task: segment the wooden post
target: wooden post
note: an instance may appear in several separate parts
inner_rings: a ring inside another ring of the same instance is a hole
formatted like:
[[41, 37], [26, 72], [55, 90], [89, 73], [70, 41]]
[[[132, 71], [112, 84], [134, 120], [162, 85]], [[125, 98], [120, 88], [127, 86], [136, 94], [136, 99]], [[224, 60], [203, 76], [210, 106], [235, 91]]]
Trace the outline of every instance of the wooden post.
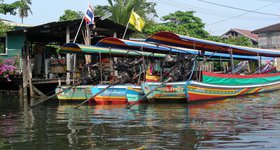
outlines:
[[27, 95], [28, 81], [27, 65], [27, 50], [26, 41], [25, 44], [22, 50], [22, 69], [23, 67], [22, 74], [22, 81], [23, 79], [22, 83], [23, 93], [23, 98], [24, 100], [27, 99]]
[[220, 55], [220, 69], [221, 67], [220, 71], [222, 71], [223, 65], [222, 59]]
[[19, 84], [18, 94], [20, 98], [20, 105], [22, 103], [23, 97], [23, 86]]
[[280, 58], [274, 58], [274, 60], [277, 72], [278, 71], [280, 71]]
[[257, 54], [258, 58], [258, 69], [259, 67], [258, 71], [260, 75], [261, 73], [261, 55], [260, 57], [258, 52]]
[[102, 58], [101, 52], [99, 52], [99, 58], [100, 68], [99, 66], [100, 70], [100, 78], [101, 76], [100, 84], [104, 83], [103, 82], [103, 77], [102, 79], [103, 75], [103, 71], [102, 73], [103, 69], [102, 60], [101, 56]]
[[230, 47], [230, 52], [231, 66], [231, 73], [233, 74], [234, 67], [233, 54], [232, 49]]
[[[66, 77], [66, 84], [69, 85], [70, 83], [70, 77], [71, 75], [69, 71], [71, 70], [71, 55], [67, 53], [66, 56], [66, 68], [67, 72]], [[69, 43], [70, 41], [70, 29], [69, 24], [66, 29], [66, 43]]]
[[[84, 37], [84, 41], [86, 45], [91, 45], [91, 36], [90, 32], [89, 25], [86, 25], [86, 29]], [[86, 64], [92, 63], [91, 62], [91, 55], [85, 55]]]
[[[90, 29], [88, 24], [86, 24], [86, 28], [85, 32], [82, 33], [84, 33], [83, 36], [85, 45], [91, 45], [91, 34]], [[87, 55], [83, 56], [85, 57], [85, 64], [90, 64], [91, 62], [91, 55]], [[88, 73], [92, 72], [91, 71], [90, 67], [87, 67]]]
[[34, 95], [32, 84], [32, 75], [31, 70], [30, 55], [30, 51], [29, 44], [28, 40], [26, 44], [27, 54], [27, 67], [28, 73], [27, 71], [28, 75], [28, 79], [29, 83], [28, 82], [29, 85], [30, 95], [31, 99]]
[[[113, 76], [116, 77], [118, 76], [118, 71], [114, 69], [113, 68], [114, 72], [113, 70]], [[115, 38], [117, 38], [117, 33], [118, 32], [114, 31], [113, 36]], [[113, 58], [114, 62], [117, 62], [117, 57], [115, 57]]]
[[114, 31], [113, 36], [115, 38], [117, 38], [117, 33], [118, 32]]
[[114, 68], [113, 64], [114, 66], [114, 62], [113, 59], [115, 58], [112, 58], [111, 49], [111, 47], [109, 47], [110, 54], [109, 55], [109, 60], [110, 74], [110, 80], [114, 81], [115, 75]]

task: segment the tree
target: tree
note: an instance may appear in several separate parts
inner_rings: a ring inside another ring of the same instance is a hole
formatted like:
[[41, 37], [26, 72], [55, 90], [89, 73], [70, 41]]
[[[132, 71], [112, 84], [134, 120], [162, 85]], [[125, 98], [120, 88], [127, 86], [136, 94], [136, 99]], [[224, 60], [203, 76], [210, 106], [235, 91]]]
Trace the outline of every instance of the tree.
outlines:
[[137, 34], [137, 37], [147, 37], [147, 35], [150, 35], [158, 32], [165, 31], [169, 31], [177, 34], [200, 38], [218, 42], [244, 46], [253, 46], [251, 40], [250, 42], [249, 38], [243, 37], [236, 38], [232, 37], [228, 38], [222, 38], [218, 36], [210, 36], [208, 32], [204, 30], [204, 25], [205, 25], [200, 18], [195, 16], [193, 11], [188, 11], [184, 12], [180, 11], [176, 11], [176, 12], [168, 14], [168, 15], [162, 17], [161, 20], [165, 21], [165, 23], [158, 23], [150, 24], [145, 27], [143, 33], [145, 34]]
[[10, 30], [12, 29], [10, 28], [13, 28], [8, 25], [0, 21], [0, 38], [3, 37], [7, 36], [6, 35], [6, 32]]
[[9, 14], [14, 15], [16, 15], [16, 10], [19, 6], [19, 1], [13, 2], [15, 3], [8, 4], [4, 3], [4, 0], [0, 0], [0, 14], [5, 14], [5, 15], [9, 13]]
[[4, 45], [5, 41], [2, 41], [6, 39], [4, 38], [2, 38], [6, 36], [7, 31], [11, 30], [13, 28], [8, 25], [0, 21], [0, 53], [6, 52], [5, 51], [5, 43]]
[[102, 6], [98, 5], [94, 8], [94, 12], [95, 16], [100, 16], [101, 17], [106, 15], [107, 14], [111, 13], [111, 11], [110, 6]]
[[144, 0], [108, 0], [110, 6], [97, 6], [94, 11], [96, 16], [104, 16], [105, 14], [112, 13], [111, 19], [117, 23], [124, 25], [126, 25], [130, 16], [130, 13], [133, 8], [135, 12], [145, 19], [146, 23], [142, 33], [137, 33], [131, 36], [133, 37], [140, 38], [145, 38], [148, 36], [161, 31], [169, 31], [177, 34], [206, 39], [215, 41], [220, 42], [232, 44], [246, 46], [252, 46], [252, 45], [249, 39], [244, 37], [238, 38], [234, 38], [222, 39], [221, 37], [211, 36], [204, 28], [205, 25], [200, 18], [196, 16], [194, 11], [178, 11], [169, 14], [161, 18], [165, 23], [155, 23], [152, 18], [157, 16], [156, 10], [154, 8], [157, 3], [147, 2]]
[[219, 42], [230, 44], [243, 46], [254, 47], [254, 46], [250, 39], [244, 36], [236, 37], [230, 37], [226, 38], [218, 36], [210, 36], [205, 39], [209, 40]]
[[63, 15], [61, 17], [60, 15], [59, 21], [63, 21], [72, 20], [79, 19], [83, 18], [83, 14], [84, 16], [83, 12], [79, 11], [75, 11], [67, 9], [68, 10], [65, 10]]
[[188, 11], [184, 12], [180, 11], [176, 11], [176, 12], [170, 14], [162, 17], [161, 20], [165, 21], [165, 23], [153, 24], [145, 28], [144, 31], [147, 34], [153, 34], [157, 32], [164, 31], [168, 31], [183, 35], [187, 35], [189, 36], [202, 38], [206, 38], [209, 34], [208, 32], [204, 30], [204, 25], [205, 25], [199, 17], [194, 16], [194, 11]]
[[29, 11], [32, 15], [32, 11], [29, 5], [33, 4], [32, 3], [31, 0], [20, 0], [19, 3], [19, 5], [18, 12], [21, 19], [21, 23], [23, 23], [23, 19], [28, 17], [29, 13], [28, 15]]
[[[19, 1], [14, 2], [10, 4], [8, 4], [4, 3], [4, 0], [0, 0], [0, 14], [4, 14], [4, 15], [8, 14], [8, 13], [12, 15], [16, 15], [16, 9], [19, 8]], [[4, 37], [6, 36], [6, 32], [12, 29], [12, 27], [11, 27], [0, 20], [0, 38]]]
[[126, 25], [129, 19], [132, 9], [139, 15], [146, 20], [148, 20], [154, 17], [157, 17], [157, 14], [155, 9], [156, 3], [150, 2], [146, 2], [146, 0], [108, 0], [109, 4], [109, 6], [99, 6], [95, 7], [95, 11], [94, 9], [96, 15], [103, 16], [108, 13], [112, 13], [112, 17], [111, 15], [110, 19], [117, 23], [122, 25]]

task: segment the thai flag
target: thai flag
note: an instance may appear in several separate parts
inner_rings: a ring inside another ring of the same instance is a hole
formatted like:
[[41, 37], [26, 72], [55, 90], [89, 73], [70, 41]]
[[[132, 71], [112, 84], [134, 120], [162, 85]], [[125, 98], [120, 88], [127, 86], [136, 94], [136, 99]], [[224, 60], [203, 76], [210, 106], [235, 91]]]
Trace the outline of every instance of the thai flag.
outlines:
[[88, 25], [93, 24], [94, 24], [94, 15], [92, 7], [89, 5], [86, 11], [84, 18], [86, 22], [86, 24], [90, 24]]

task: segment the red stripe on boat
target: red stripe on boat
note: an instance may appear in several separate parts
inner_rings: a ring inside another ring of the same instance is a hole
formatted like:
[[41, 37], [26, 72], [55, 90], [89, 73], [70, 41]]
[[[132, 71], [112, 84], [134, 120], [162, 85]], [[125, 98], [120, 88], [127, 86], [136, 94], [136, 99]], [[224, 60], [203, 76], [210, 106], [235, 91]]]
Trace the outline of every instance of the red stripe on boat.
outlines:
[[208, 72], [203, 71], [203, 75], [210, 76], [218, 77], [229, 78], [255, 78], [266, 77], [279, 76], [280, 74], [280, 73], [267, 74], [263, 74], [247, 75], [239, 75], [227, 74], [223, 74]]
[[127, 104], [127, 99], [125, 98], [120, 98], [116, 99], [112, 98], [99, 98], [95, 97], [94, 99], [97, 105], [101, 105], [116, 104]]
[[211, 99], [215, 99], [225, 97], [227, 96], [212, 95], [202, 94], [204, 95], [200, 94], [190, 93], [189, 94], [188, 102], [201, 101]]

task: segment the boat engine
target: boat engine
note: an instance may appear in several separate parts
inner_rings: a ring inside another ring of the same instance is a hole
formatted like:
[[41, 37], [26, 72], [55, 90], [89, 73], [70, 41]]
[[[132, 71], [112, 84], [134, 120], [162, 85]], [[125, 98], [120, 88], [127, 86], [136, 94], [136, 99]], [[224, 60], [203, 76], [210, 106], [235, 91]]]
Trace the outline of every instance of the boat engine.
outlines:
[[85, 64], [82, 69], [81, 78], [83, 84], [97, 84], [100, 80], [101, 79], [100, 74], [99, 63], [88, 63], [90, 64]]
[[171, 79], [170, 81], [174, 82], [175, 81], [179, 81], [181, 79], [182, 73], [179, 65], [177, 65], [173, 67], [170, 71], [169, 76]]
[[181, 80], [184, 81], [188, 80], [193, 68], [193, 65], [196, 65], [194, 64], [195, 58], [195, 56], [191, 55], [187, 55], [183, 57], [181, 61], [181, 67], [182, 75]]
[[163, 68], [169, 68], [173, 66], [177, 63], [178, 60], [176, 55], [174, 56], [170, 55], [166, 55], [166, 56], [162, 62], [161, 65]]
[[167, 55], [167, 58], [166, 56], [163, 62], [162, 60], [162, 68], [169, 68], [168, 75], [171, 79], [171, 81], [184, 81], [188, 79], [191, 71], [192, 71], [193, 65], [194, 65], [193, 60], [194, 62], [194, 56], [190, 55], [173, 56]]
[[131, 83], [133, 82], [132, 77], [139, 72], [139, 63], [141, 63], [141, 60], [134, 59], [125, 58], [127, 59], [120, 60], [122, 59], [118, 59], [118, 60], [114, 65], [116, 70], [118, 71], [118, 75], [117, 80], [118, 78], [119, 83], [123, 84], [126, 83]]

